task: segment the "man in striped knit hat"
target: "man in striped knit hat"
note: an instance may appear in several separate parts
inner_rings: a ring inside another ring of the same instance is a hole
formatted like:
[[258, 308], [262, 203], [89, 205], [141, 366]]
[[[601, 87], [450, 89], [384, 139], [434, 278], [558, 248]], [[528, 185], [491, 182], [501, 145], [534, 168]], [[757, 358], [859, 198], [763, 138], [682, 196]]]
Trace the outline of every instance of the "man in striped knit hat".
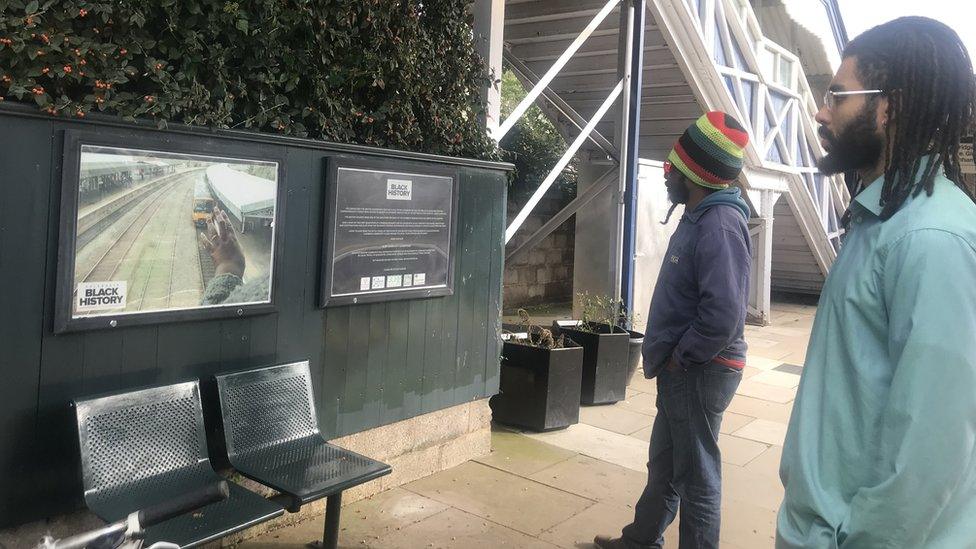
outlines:
[[741, 171], [748, 133], [733, 117], [721, 112], [709, 112], [698, 119], [678, 140], [665, 163], [666, 186], [673, 205], [668, 217], [680, 203], [686, 207], [677, 229], [670, 241], [652, 299], [643, 351], [645, 377], [657, 377], [657, 412], [650, 444], [647, 484], [636, 506], [634, 521], [623, 529], [621, 538], [597, 536], [594, 542], [600, 549], [661, 548], [665, 531], [680, 510], [680, 547], [703, 548], [719, 547], [721, 463], [717, 441], [722, 417], [741, 380], [747, 348], [743, 336], [752, 257], [747, 225], [750, 210], [734, 183]]

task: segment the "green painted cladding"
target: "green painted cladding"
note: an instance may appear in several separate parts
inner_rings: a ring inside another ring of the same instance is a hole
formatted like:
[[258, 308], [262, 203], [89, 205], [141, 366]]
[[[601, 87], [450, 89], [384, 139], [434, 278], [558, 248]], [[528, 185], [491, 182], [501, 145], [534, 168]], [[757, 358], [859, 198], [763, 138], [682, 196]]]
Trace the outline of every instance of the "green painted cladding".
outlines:
[[[260, 135], [180, 129], [159, 133], [203, 137], [217, 143], [256, 142], [284, 158], [284, 197], [275, 313], [244, 318], [182, 322], [54, 335], [52, 331], [58, 246], [62, 134], [67, 128], [103, 133], [158, 132], [112, 120], [74, 121], [47, 118], [9, 107], [0, 109], [0, 371], [0, 528], [70, 510], [82, 504], [79, 453], [70, 401], [81, 396], [193, 379], [207, 380], [214, 373], [304, 359], [310, 359], [319, 424], [326, 437], [341, 436], [492, 395], [498, 390], [499, 341], [505, 217], [506, 165]], [[454, 165], [460, 181], [453, 296], [321, 309], [317, 305], [325, 193], [325, 157], [340, 154]], [[208, 422], [215, 412], [207, 405]]]

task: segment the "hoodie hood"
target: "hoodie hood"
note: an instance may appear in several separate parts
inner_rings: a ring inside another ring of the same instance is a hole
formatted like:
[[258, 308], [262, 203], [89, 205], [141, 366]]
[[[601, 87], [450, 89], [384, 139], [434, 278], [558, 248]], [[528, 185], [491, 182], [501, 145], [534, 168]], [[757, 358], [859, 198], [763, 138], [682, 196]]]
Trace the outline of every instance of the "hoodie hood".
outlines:
[[707, 210], [717, 205], [724, 205], [731, 206], [738, 210], [747, 221], [750, 217], [751, 211], [748, 205], [743, 198], [739, 187], [731, 187], [726, 189], [720, 190], [712, 193], [708, 196], [689, 214], [695, 222]]

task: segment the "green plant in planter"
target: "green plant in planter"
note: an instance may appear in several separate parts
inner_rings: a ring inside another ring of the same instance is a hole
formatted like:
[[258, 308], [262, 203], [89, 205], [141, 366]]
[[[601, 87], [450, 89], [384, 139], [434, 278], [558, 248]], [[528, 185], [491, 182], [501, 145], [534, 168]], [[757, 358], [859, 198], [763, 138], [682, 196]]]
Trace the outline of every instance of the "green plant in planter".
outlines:
[[613, 327], [614, 331], [618, 329], [628, 330], [634, 321], [633, 315], [629, 315], [623, 301], [604, 295], [592, 295], [587, 292], [577, 293], [577, 299], [581, 309], [580, 322], [576, 329], [587, 332], [595, 333], [599, 331], [599, 326]]
[[580, 331], [591, 333], [601, 333], [601, 326], [613, 326], [615, 334], [618, 330], [627, 332], [629, 336], [629, 346], [627, 362], [627, 385], [632, 380], [641, 362], [641, 349], [643, 342], [644, 334], [635, 330], [635, 325], [640, 322], [640, 315], [628, 310], [623, 301], [606, 296], [592, 296], [586, 292], [577, 294], [582, 310], [580, 324], [574, 328]]
[[510, 336], [503, 345], [499, 393], [489, 400], [494, 419], [499, 422], [539, 431], [563, 428], [578, 422], [582, 379], [583, 348], [561, 334], [555, 338], [551, 330], [531, 324], [531, 319], [525, 310], [519, 310], [520, 321], [516, 326], [509, 325], [505, 332]]
[[584, 348], [582, 385], [581, 390], [581, 404], [608, 404], [623, 400], [628, 380], [628, 332], [619, 326], [620, 304], [618, 300], [602, 296], [593, 296], [585, 292], [577, 295], [582, 314], [579, 320], [568, 322], [556, 321], [553, 328], [559, 333], [564, 333]]
[[[503, 332], [509, 335], [508, 341], [514, 343], [547, 349], [561, 349], [566, 347], [565, 340], [565, 336], [561, 334], [557, 337], [554, 337], [552, 331], [537, 325], [532, 324], [530, 314], [524, 309], [518, 309], [517, 313], [520, 319], [518, 326], [520, 332], [514, 332], [507, 330]], [[524, 332], [525, 336], [521, 336]]]

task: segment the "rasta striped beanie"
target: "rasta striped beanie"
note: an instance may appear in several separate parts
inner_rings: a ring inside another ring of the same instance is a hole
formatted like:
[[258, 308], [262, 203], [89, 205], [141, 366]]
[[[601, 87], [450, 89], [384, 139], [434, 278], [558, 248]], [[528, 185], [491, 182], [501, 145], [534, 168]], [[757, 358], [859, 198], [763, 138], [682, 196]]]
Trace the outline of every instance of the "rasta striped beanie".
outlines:
[[724, 112], [712, 111], [702, 116], [683, 133], [668, 156], [669, 168], [676, 168], [696, 184], [713, 189], [727, 189], [739, 175], [743, 165], [743, 150], [749, 140], [748, 133], [734, 118]]

